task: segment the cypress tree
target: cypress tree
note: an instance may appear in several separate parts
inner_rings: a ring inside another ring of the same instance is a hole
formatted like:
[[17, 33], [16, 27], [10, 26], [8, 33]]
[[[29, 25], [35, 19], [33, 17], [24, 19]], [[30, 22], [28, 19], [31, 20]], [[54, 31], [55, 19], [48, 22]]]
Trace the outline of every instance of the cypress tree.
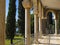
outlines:
[[34, 34], [34, 14], [31, 14], [31, 34]]
[[16, 19], [15, 21], [16, 9], [16, 3], [15, 5], [16, 1], [17, 0], [9, 0], [9, 9], [7, 19], [6, 31], [7, 39], [8, 37], [11, 41], [11, 44], [13, 44], [13, 40], [15, 35], [16, 28], [15, 30], [16, 27], [15, 25]]
[[25, 11], [23, 6], [22, 5], [22, 1], [24, 0], [19, 0], [18, 12], [18, 28], [20, 33], [24, 36], [25, 32]]

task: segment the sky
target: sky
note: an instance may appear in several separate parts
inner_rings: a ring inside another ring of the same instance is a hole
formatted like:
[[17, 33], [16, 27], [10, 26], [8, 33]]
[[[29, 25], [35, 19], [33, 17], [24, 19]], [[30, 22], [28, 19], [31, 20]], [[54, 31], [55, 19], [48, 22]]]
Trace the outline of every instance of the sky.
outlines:
[[[9, 3], [9, 0], [6, 0], [6, 18], [8, 14]], [[18, 18], [18, 9], [17, 11], [18, 7], [18, 0], [16, 0], [16, 21]]]
[[9, 4], [9, 0], [6, 0], [6, 16], [7, 16]]
[[[6, 0], [6, 18], [8, 14], [9, 3], [9, 0]], [[16, 0], [16, 22], [18, 18], [18, 0]], [[30, 11], [30, 14], [34, 13], [32, 12], [34, 11]]]

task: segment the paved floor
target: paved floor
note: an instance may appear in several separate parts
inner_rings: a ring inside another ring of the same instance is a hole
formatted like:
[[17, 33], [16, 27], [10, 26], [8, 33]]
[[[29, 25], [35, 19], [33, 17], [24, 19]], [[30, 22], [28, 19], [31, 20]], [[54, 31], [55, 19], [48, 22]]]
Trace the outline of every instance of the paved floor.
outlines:
[[42, 38], [37, 40], [41, 43], [39, 44], [32, 44], [35, 45], [60, 45], [60, 36], [55, 36], [49, 35], [51, 36], [42, 36]]

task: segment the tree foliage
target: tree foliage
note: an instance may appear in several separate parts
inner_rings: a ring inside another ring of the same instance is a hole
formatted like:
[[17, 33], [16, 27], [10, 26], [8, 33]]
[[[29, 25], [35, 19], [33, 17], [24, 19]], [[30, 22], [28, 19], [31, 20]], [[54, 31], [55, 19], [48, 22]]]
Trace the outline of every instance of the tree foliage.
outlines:
[[19, 0], [18, 12], [18, 27], [19, 31], [23, 36], [25, 33], [25, 10], [22, 5], [22, 1], [24, 0]]
[[13, 40], [15, 35], [16, 28], [15, 30], [16, 27], [15, 25], [16, 19], [15, 21], [16, 9], [16, 3], [15, 5], [16, 1], [17, 0], [9, 0], [9, 9], [7, 17], [7, 22], [6, 27], [6, 31], [7, 39], [8, 37], [11, 41], [11, 44], [13, 44]]
[[31, 14], [31, 34], [35, 33], [34, 32], [34, 16], [35, 15]]

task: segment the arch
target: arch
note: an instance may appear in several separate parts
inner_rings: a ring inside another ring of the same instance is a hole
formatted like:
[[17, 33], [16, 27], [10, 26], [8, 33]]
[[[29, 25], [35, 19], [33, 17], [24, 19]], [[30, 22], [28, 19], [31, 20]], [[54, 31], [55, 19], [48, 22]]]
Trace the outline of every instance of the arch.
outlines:
[[[50, 12], [54, 13], [55, 14], [55, 11], [51, 10], [47, 10], [46, 12], [46, 16], [47, 18], [47, 14]], [[55, 17], [56, 17], [57, 16], [55, 16]]]
[[[46, 23], [50, 25], [48, 26], [50, 30], [49, 31], [48, 30], [49, 34], [54, 34], [55, 32], [55, 21], [56, 17], [55, 12], [54, 10], [47, 10], [46, 13], [46, 15], [48, 23]], [[51, 13], [51, 15], [48, 14]], [[51, 16], [52, 16], [52, 17], [51, 18]], [[55, 17], [55, 18], [54, 19], [54, 17]], [[49, 19], [50, 19], [50, 20], [49, 21]], [[53, 20], [54, 20], [54, 21], [53, 22]]]

